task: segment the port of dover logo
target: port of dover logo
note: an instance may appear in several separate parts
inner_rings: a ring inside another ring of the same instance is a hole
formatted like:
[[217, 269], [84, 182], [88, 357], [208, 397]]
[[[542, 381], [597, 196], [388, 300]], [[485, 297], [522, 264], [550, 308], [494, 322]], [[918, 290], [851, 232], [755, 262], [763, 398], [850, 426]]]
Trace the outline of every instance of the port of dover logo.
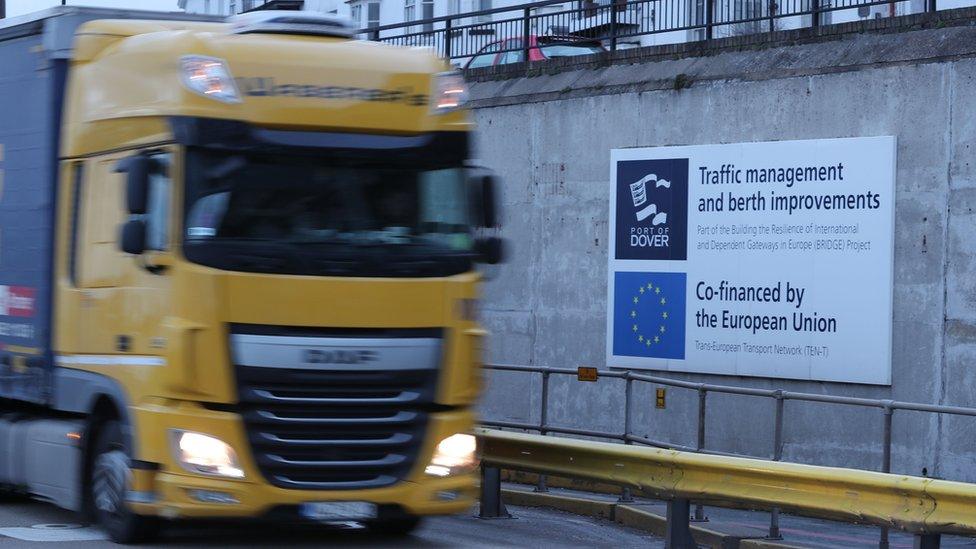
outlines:
[[685, 359], [686, 273], [675, 273], [615, 272], [614, 277], [614, 300], [613, 355], [667, 359]]
[[621, 161], [617, 163], [616, 201], [616, 259], [659, 260], [685, 260], [687, 256], [688, 159], [665, 159], [659, 160]]

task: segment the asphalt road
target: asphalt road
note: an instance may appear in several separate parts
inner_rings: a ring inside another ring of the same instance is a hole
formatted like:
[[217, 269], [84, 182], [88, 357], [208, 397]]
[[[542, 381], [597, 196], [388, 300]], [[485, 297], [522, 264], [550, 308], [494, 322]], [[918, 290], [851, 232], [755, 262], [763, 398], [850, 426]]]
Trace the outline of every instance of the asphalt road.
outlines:
[[[663, 541], [639, 531], [625, 528], [610, 522], [548, 510], [512, 507], [508, 509], [518, 518], [507, 520], [482, 520], [474, 517], [473, 512], [457, 516], [430, 519], [413, 536], [395, 539], [372, 536], [358, 528], [319, 528], [297, 529], [291, 526], [280, 529], [265, 525], [250, 525], [238, 522], [229, 524], [172, 524], [158, 543], [141, 547], [197, 547], [262, 548], [274, 546], [319, 547], [463, 547], [467, 548], [528, 547], [535, 549], [546, 547], [663, 547]], [[22, 549], [52, 549], [57, 547], [89, 549], [115, 546], [96, 528], [79, 525], [77, 516], [46, 503], [25, 499], [0, 502], [0, 547]]]

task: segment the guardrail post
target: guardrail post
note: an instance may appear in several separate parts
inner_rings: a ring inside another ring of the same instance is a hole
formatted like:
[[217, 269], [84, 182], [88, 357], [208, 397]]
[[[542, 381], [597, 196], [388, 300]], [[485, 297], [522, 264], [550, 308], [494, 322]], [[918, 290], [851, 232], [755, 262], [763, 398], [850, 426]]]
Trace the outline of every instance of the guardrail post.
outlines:
[[444, 51], [445, 59], [450, 62], [452, 55], [452, 19], [449, 18], [445, 20], [444, 39]]
[[[699, 398], [698, 409], [697, 439], [696, 446], [696, 452], [704, 452], [705, 444], [706, 404], [707, 400], [707, 390], [699, 386], [698, 393]], [[698, 522], [707, 522], [708, 520], [704, 513], [704, 506], [700, 504], [696, 504], [693, 521]]]
[[530, 19], [531, 12], [530, 8], [525, 8], [523, 12], [522, 47], [523, 51], [523, 58], [526, 63], [530, 63], [530, 34], [531, 36]]
[[[618, 23], [617, 8], [617, 3], [615, 0], [610, 2], [610, 22], [609, 26], [610, 30], [610, 52], [616, 51], [617, 47], [617, 27]], [[926, 0], [931, 1], [933, 0]]]
[[374, 41], [379, 41], [380, 39], [380, 34], [379, 30], [371, 30], [369, 34], [369, 40]]
[[926, 0], [926, 5], [925, 3], [926, 11], [928, 12], [932, 12], [937, 11], [937, 0]]
[[[777, 390], [774, 397], [776, 406], [775, 411], [773, 461], [781, 461], [783, 449], [783, 434], [784, 412], [785, 401], [782, 390]], [[770, 524], [767, 539], [774, 540], [778, 540], [782, 539], [779, 523], [779, 508], [772, 508], [770, 516]]]
[[915, 534], [913, 548], [916, 549], [939, 549], [941, 541], [941, 534]]
[[690, 502], [686, 499], [674, 499], [667, 502], [667, 517], [665, 541], [665, 549], [697, 549], [698, 547], [693, 538], [689, 527], [690, 509]]
[[511, 518], [504, 505], [501, 494], [501, 486], [500, 469], [493, 467], [482, 466], [481, 471], [481, 492], [479, 518], [486, 519], [507, 518]]
[[811, 26], [815, 28], [820, 26], [820, 20], [821, 16], [820, 11], [820, 0], [811, 0]]
[[[541, 435], [549, 434], [546, 428], [548, 424], [548, 401], [550, 373], [547, 369], [542, 372], [541, 410], [540, 413], [540, 426], [539, 431]], [[548, 492], [546, 475], [539, 474], [537, 485], [534, 490], [536, 492]], [[523, 39], [524, 44], [528, 44], [528, 34]]]
[[[891, 468], [892, 423], [894, 410], [889, 400], [883, 407], [884, 418], [883, 429], [883, 449], [882, 472], [890, 474]], [[879, 549], [887, 549], [890, 547], [889, 536], [889, 529], [886, 527], [882, 527], [880, 532], [879, 545]]]
[[713, 20], [714, 0], [705, 0], [705, 7], [704, 5], [705, 13], [705, 27], [706, 31], [705, 38], [709, 41], [713, 39]]
[[[633, 380], [629, 371], [625, 375], [625, 392], [624, 415], [624, 445], [632, 445], [630, 438], [632, 430], [632, 412], [631, 408], [633, 389]], [[621, 496], [619, 497], [618, 502], [625, 503], [629, 503], [634, 501], [630, 488], [625, 486], [622, 490]]]

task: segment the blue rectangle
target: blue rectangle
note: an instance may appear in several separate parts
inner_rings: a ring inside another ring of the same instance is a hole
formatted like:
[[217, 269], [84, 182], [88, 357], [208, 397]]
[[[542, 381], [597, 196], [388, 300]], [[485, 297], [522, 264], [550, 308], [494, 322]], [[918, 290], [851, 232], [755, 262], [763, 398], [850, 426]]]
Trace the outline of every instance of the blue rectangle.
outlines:
[[616, 166], [616, 219], [614, 257], [618, 259], [657, 260], [687, 260], [688, 196], [689, 158], [662, 159], [619, 161]]
[[686, 273], [637, 272], [614, 272], [613, 316], [613, 355], [624, 356], [683, 360], [685, 356]]

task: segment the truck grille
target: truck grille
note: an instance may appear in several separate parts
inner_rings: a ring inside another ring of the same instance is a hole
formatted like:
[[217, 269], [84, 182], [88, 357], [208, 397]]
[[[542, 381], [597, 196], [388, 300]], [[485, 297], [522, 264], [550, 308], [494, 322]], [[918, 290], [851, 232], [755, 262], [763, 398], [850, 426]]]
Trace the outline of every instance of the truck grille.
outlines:
[[238, 363], [235, 367], [238, 385], [239, 403], [254, 457], [262, 474], [273, 485], [289, 489], [334, 490], [373, 488], [391, 485], [407, 477], [414, 466], [423, 440], [430, 406], [433, 402], [438, 370], [423, 363], [419, 368], [371, 369], [316, 364], [314, 368], [265, 367]]

